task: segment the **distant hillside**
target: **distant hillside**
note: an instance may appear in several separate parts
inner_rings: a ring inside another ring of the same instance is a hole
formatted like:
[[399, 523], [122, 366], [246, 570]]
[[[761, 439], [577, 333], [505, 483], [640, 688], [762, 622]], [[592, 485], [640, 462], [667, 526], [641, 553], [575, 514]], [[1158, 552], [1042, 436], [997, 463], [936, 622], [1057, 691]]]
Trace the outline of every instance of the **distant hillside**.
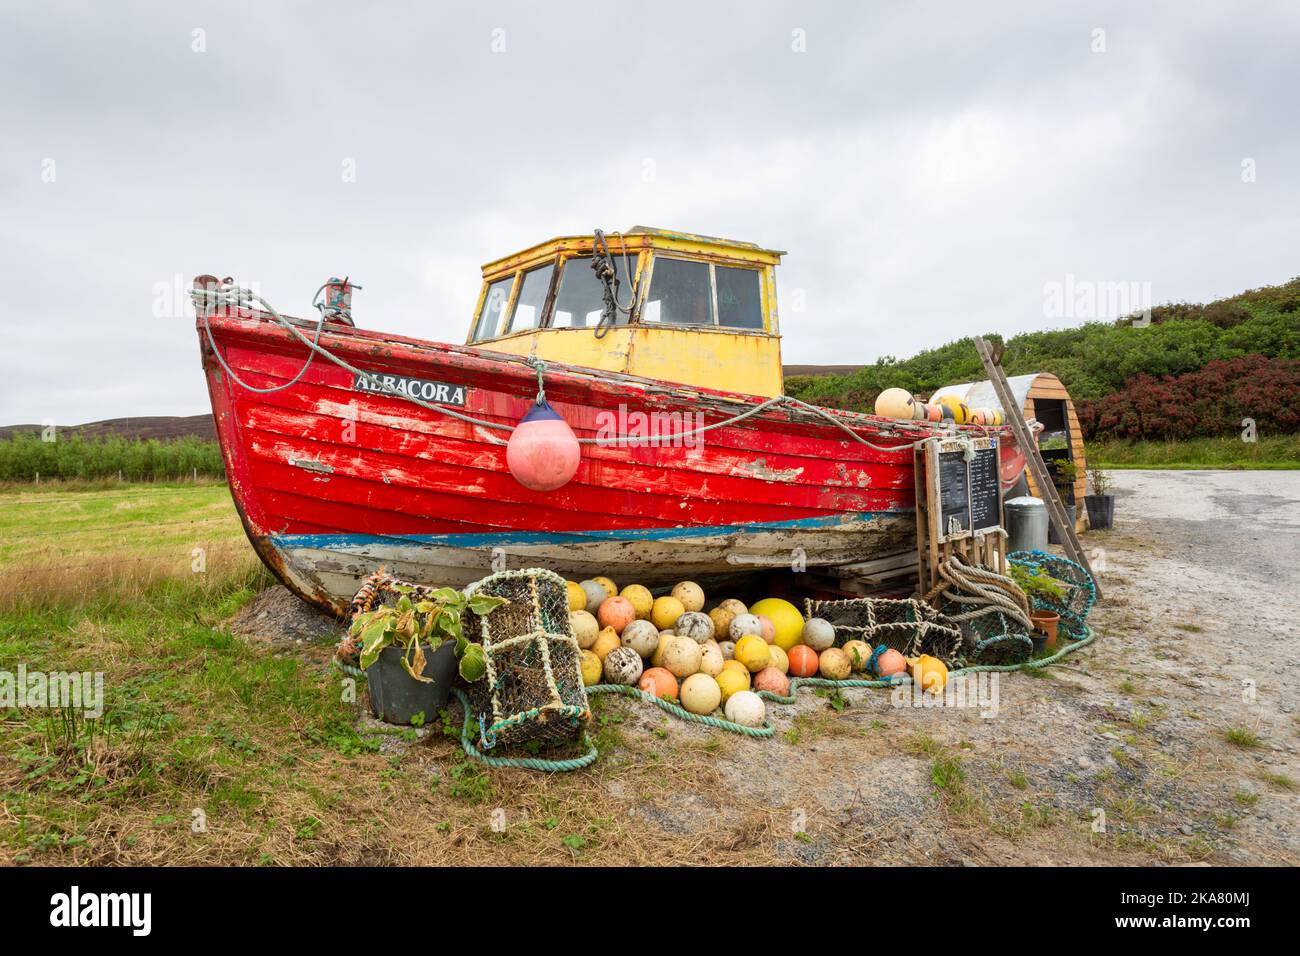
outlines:
[[783, 365], [783, 373], [785, 377], [802, 376], [848, 375], [861, 369], [863, 365]]
[[[1075, 328], [1026, 333], [1008, 339], [1004, 363], [1009, 375], [1043, 371], [1057, 374], [1075, 399], [1085, 431], [1111, 437], [1146, 438], [1223, 434], [1224, 422], [1239, 422], [1244, 414], [1256, 419], [1260, 433], [1295, 431], [1292, 410], [1300, 406], [1300, 280], [1299, 276], [1284, 284], [1256, 289], [1207, 304], [1174, 303], [1153, 307], [1149, 325], [1136, 325], [1133, 317], [1107, 322], [1091, 322]], [[970, 337], [900, 360], [888, 355], [845, 375], [794, 375], [786, 378], [787, 394], [825, 406], [870, 411], [879, 392], [888, 387], [902, 387], [922, 397], [945, 385], [985, 378]], [[1003, 341], [998, 334], [985, 334], [990, 340]]]
[[[199, 415], [182, 417], [178, 416], [139, 417], [114, 419], [72, 426], [56, 426], [59, 437], [78, 437], [86, 439], [99, 439], [111, 437], [119, 437], [131, 440], [150, 440], [167, 441], [189, 437], [216, 441], [215, 423], [210, 412]], [[39, 425], [15, 425], [0, 427], [0, 440], [8, 439], [17, 434], [39, 434], [43, 427]]]

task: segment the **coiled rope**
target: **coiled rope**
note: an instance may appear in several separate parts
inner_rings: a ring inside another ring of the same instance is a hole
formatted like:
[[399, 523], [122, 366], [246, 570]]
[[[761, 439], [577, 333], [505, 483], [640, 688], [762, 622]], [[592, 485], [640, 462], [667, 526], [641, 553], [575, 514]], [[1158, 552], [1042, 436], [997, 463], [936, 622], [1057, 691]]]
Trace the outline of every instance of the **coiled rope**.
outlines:
[[[318, 343], [325, 318], [324, 310], [316, 324], [314, 338], [309, 338], [293, 323], [284, 317], [258, 293], [233, 284], [220, 287], [194, 288], [191, 292], [211, 348], [221, 366], [233, 381], [249, 391], [264, 394], [281, 391], [297, 383], [318, 354], [368, 383], [369, 390], [406, 400], [422, 408], [486, 429], [512, 432], [515, 426], [481, 419], [444, 406], [430, 403], [385, 384], [377, 374], [357, 368]], [[311, 351], [307, 360], [292, 380], [281, 385], [265, 388], [252, 387], [235, 373], [217, 347], [209, 322], [210, 310], [220, 306], [245, 308], [256, 302]], [[824, 409], [782, 394], [724, 420], [684, 431], [653, 437], [657, 443], [672, 442], [736, 424], [772, 408], [783, 406], [804, 410], [837, 427], [856, 442], [882, 453], [910, 453], [914, 443], [886, 446], [876, 444], [862, 437], [847, 424]], [[606, 446], [645, 443], [649, 436], [618, 435], [610, 437], [577, 438], [579, 443]], [[534, 357], [525, 359], [537, 372], [539, 398], [545, 398], [544, 383], [545, 362]], [[496, 445], [505, 443], [488, 436]]]
[[1000, 612], [1028, 631], [1033, 629], [1030, 621], [1028, 601], [1024, 594], [1011, 578], [969, 563], [955, 553], [937, 565], [936, 569], [943, 581], [922, 598], [928, 603], [940, 595], [950, 602], [977, 606], [974, 610], [956, 614], [944, 614], [948, 619], [958, 623]]

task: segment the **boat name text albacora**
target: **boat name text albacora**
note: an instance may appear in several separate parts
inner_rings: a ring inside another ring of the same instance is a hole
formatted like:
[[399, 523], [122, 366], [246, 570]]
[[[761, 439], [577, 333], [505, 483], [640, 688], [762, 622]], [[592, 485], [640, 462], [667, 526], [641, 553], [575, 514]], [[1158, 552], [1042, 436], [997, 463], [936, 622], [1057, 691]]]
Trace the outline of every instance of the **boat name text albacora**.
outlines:
[[354, 387], [356, 391], [387, 393], [397, 393], [426, 401], [461, 406], [465, 404], [466, 390], [464, 386], [388, 374], [371, 373], [355, 376]]

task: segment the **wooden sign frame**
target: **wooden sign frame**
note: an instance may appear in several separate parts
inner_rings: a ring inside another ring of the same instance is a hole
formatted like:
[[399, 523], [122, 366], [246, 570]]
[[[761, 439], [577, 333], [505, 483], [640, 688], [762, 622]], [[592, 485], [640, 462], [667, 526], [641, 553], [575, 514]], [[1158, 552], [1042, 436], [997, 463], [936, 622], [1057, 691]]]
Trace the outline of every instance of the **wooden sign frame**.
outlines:
[[[1002, 574], [1006, 573], [1006, 533], [1004, 529], [1003, 494], [1000, 471], [995, 472], [998, 525], [980, 529], [966, 528], [950, 535], [942, 527], [943, 504], [941, 496], [939, 454], [963, 451], [970, 441], [978, 452], [998, 448], [998, 440], [989, 438], [962, 439], [936, 438], [919, 443], [914, 449], [914, 463], [919, 594], [923, 596], [943, 582], [937, 571], [942, 562], [956, 552], [968, 561], [985, 566]], [[970, 461], [966, 468], [968, 522], [973, 525], [974, 521], [970, 481]]]
[[940, 456], [958, 453], [963, 455], [968, 444], [974, 447], [975, 453], [994, 451], [996, 460], [997, 440], [989, 438], [961, 439], [929, 439], [923, 443], [926, 511], [929, 523], [928, 532], [930, 539], [938, 544], [980, 537], [1003, 529], [1003, 495], [999, 473], [995, 471], [995, 482], [997, 494], [997, 520], [994, 525], [981, 528], [974, 528], [975, 517], [974, 498], [971, 479], [971, 461], [965, 462], [966, 484], [966, 516], [968, 527], [951, 533], [942, 527], [943, 501], [941, 482]]

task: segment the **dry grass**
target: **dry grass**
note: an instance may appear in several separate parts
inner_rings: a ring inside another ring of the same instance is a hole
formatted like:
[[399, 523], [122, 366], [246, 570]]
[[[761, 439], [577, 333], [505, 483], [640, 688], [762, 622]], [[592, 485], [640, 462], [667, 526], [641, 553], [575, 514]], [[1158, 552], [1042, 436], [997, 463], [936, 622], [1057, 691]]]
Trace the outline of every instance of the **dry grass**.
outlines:
[[9, 571], [0, 580], [0, 613], [33, 608], [62, 605], [79, 605], [110, 595], [122, 601], [140, 600], [159, 582], [192, 579], [200, 593], [218, 593], [231, 581], [245, 579], [261, 567], [259, 560], [246, 542], [206, 542], [192, 546], [203, 550], [201, 570], [197, 570], [198, 555], [155, 554], [93, 559], [69, 564], [60, 559], [31, 562]]
[[33, 491], [29, 486], [0, 496], [0, 612], [44, 607], [78, 605], [109, 595], [123, 601], [136, 600], [159, 582], [190, 581], [202, 592], [214, 593], [233, 581], [244, 580], [259, 564], [246, 538], [224, 484], [124, 485], [116, 483], [79, 492], [64, 488]]

